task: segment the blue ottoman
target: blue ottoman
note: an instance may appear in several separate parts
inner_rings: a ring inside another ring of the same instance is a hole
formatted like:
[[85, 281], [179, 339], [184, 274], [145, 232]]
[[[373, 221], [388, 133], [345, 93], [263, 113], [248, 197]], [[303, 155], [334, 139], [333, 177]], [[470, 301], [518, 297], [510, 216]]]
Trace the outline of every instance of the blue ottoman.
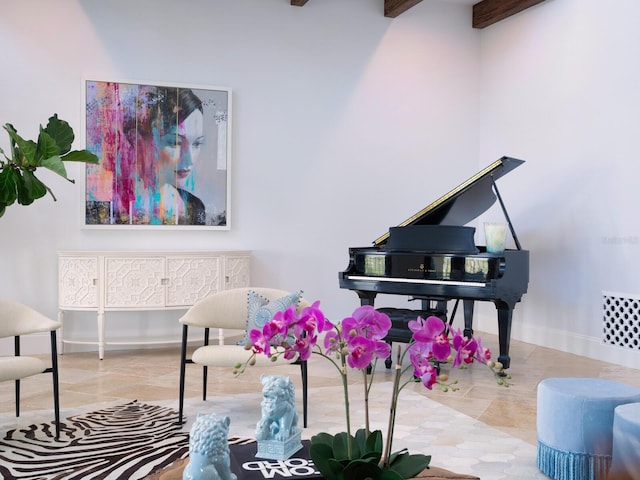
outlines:
[[613, 480], [636, 480], [640, 478], [640, 403], [631, 403], [616, 407], [614, 412], [613, 429], [612, 460], [611, 468], [609, 472], [609, 478]]
[[540, 471], [557, 480], [590, 480], [606, 478], [611, 462], [614, 411], [617, 406], [634, 402], [640, 402], [640, 390], [617, 382], [592, 378], [549, 378], [540, 382], [537, 391], [537, 436], [538, 440], [537, 465]]

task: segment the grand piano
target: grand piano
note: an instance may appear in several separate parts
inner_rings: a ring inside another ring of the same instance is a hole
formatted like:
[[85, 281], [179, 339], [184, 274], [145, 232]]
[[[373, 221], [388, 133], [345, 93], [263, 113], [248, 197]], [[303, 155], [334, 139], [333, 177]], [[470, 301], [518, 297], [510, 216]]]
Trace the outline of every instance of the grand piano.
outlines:
[[[499, 360], [506, 370], [510, 365], [509, 349], [513, 310], [527, 290], [529, 278], [529, 252], [522, 249], [497, 187], [496, 180], [522, 164], [523, 160], [503, 156], [396, 227], [391, 228], [373, 242], [371, 247], [349, 248], [349, 264], [346, 270], [339, 273], [339, 288], [353, 290], [358, 296], [362, 305], [373, 305], [378, 293], [408, 296], [410, 301], [417, 301], [419, 308], [376, 308], [388, 314], [392, 321], [392, 327], [385, 341], [409, 342], [412, 335], [406, 323], [421, 316], [437, 315], [451, 325], [461, 299], [463, 303], [465, 335], [473, 335], [473, 313], [475, 301], [489, 301], [494, 303], [497, 311], [499, 342]], [[497, 198], [516, 247], [499, 254], [487, 252], [485, 246], [476, 246], [474, 240], [475, 228], [465, 226], [495, 203]], [[455, 299], [453, 310], [449, 316], [448, 304]]]

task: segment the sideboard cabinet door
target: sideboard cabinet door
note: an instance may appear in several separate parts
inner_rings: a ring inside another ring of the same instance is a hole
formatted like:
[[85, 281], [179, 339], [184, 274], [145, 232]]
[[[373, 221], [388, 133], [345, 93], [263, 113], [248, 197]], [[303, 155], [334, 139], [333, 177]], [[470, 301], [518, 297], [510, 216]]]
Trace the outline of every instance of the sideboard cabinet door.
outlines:
[[165, 305], [165, 286], [166, 282], [165, 269], [165, 258], [160, 256], [156, 257], [105, 257], [105, 308], [155, 308], [162, 309]]
[[238, 255], [230, 254], [225, 257], [225, 290], [236, 288], [250, 287], [250, 255]]
[[98, 308], [99, 302], [99, 262], [97, 256], [61, 256], [58, 260], [59, 281], [58, 296], [59, 307], [72, 309], [76, 308], [83, 309], [87, 309]]
[[167, 296], [166, 303], [167, 307], [190, 306], [209, 295], [219, 292], [222, 288], [221, 270], [222, 256], [169, 256], [167, 260]]

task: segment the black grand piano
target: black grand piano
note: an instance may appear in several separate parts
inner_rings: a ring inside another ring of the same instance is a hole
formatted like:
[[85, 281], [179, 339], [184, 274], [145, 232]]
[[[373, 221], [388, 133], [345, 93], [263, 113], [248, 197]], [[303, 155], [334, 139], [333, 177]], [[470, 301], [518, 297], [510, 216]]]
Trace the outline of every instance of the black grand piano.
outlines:
[[[464, 301], [464, 335], [472, 335], [474, 301], [492, 301], [497, 309], [499, 339], [499, 360], [506, 370], [510, 365], [509, 348], [513, 308], [527, 290], [529, 278], [529, 252], [521, 248], [496, 184], [496, 180], [520, 165], [525, 161], [505, 156], [497, 160], [446, 194], [375, 240], [372, 247], [349, 248], [349, 264], [346, 270], [339, 273], [339, 287], [355, 291], [359, 297], [362, 305], [374, 305], [377, 293], [405, 295], [419, 303], [421, 308], [377, 308], [388, 314], [393, 322], [386, 341], [408, 342], [412, 335], [406, 323], [420, 316], [436, 315], [452, 323], [460, 300]], [[464, 226], [486, 211], [498, 199], [516, 246], [516, 250], [508, 249], [499, 254], [488, 253], [485, 246], [476, 246], [474, 240], [475, 228]], [[447, 306], [450, 300], [455, 300], [454, 308], [448, 320]]]

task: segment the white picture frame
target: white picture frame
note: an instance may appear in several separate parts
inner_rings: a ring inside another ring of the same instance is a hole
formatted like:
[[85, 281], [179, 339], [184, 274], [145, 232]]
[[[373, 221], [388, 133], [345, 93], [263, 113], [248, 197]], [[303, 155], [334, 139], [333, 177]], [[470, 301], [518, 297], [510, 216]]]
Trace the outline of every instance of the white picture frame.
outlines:
[[191, 229], [230, 230], [232, 92], [230, 88], [187, 84], [146, 82], [119, 80], [99, 80], [83, 78], [84, 135], [86, 148], [101, 159], [98, 165], [85, 165], [83, 194], [84, 228], [129, 229]]

